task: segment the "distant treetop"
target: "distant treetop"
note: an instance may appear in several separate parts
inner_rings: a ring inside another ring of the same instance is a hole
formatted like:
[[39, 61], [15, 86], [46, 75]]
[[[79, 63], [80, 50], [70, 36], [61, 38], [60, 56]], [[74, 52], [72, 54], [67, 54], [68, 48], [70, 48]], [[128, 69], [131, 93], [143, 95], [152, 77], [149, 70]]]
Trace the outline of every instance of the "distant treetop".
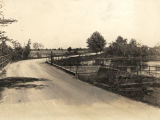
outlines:
[[97, 32], [95, 32], [90, 36], [91, 37], [87, 39], [88, 48], [92, 50], [92, 51], [97, 53], [98, 52], [104, 51], [103, 50], [106, 44], [106, 40], [104, 38], [100, 33], [96, 31]]

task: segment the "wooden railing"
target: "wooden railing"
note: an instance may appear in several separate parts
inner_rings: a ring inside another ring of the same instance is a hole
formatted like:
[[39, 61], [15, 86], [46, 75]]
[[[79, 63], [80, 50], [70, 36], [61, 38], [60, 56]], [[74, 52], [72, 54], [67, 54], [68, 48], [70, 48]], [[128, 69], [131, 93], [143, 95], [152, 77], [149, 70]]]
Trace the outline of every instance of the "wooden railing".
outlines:
[[[143, 75], [158, 77], [160, 77], [160, 66], [156, 65], [155, 66], [145, 65], [125, 66], [116, 66], [108, 65], [104, 65], [100, 67], [106, 67], [112, 69], [114, 69], [118, 71], [122, 72], [122, 74], [128, 74]], [[64, 56], [49, 56], [48, 59], [45, 60], [49, 62], [47, 63], [56, 64], [60, 66], [62, 66], [67, 69], [71, 71], [77, 71], [77, 69], [76, 65], [71, 66], [69, 65], [57, 64], [56, 61], [63, 60], [64, 60], [65, 62], [66, 58], [75, 57], [79, 57], [77, 56], [66, 56], [68, 57]], [[102, 59], [104, 58], [98, 58], [103, 61], [106, 60], [110, 59], [109, 60], [112, 58], [108, 58]], [[131, 57], [133, 58], [129, 57], [131, 58], [127, 60], [134, 59], [139, 59], [141, 58], [135, 57], [136, 58]], [[85, 65], [80, 65], [82, 66], [77, 68], [79, 69], [85, 67], [83, 66]], [[121, 57], [122, 60], [122, 58], [126, 59], [125, 57]], [[87, 66], [87, 69], [89, 69], [89, 66]], [[62, 63], [63, 63], [63, 61], [59, 62]], [[118, 58], [114, 58], [112, 59], [116, 59]], [[97, 64], [97, 66], [99, 65], [101, 64]], [[86, 71], [83, 72], [86, 73]], [[80, 57], [82, 57], [81, 55]], [[88, 75], [88, 72], [87, 73]]]

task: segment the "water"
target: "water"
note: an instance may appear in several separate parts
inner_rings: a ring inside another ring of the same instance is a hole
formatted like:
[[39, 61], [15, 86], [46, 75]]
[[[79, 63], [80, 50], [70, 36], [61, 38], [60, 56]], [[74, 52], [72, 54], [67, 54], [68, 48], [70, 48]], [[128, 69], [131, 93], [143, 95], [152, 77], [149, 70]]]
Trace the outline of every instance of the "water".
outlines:
[[[132, 90], [127, 93], [121, 93], [119, 94], [125, 95], [134, 99], [145, 102], [146, 103], [148, 103], [155, 106], [160, 107], [160, 80], [158, 80], [160, 77], [160, 69], [158, 70], [154, 70], [157, 68], [155, 67], [149, 67], [151, 68], [149, 69], [154, 71], [150, 71], [153, 73], [145, 72], [144, 71], [144, 70], [149, 71], [148, 66], [160, 66], [160, 61], [153, 61], [145, 62], [141, 62], [137, 60], [138, 61], [131, 61], [125, 60], [127, 61], [121, 60], [117, 60], [110, 62], [111, 61], [106, 62], [106, 64], [110, 63], [109, 64], [116, 67], [117, 66], [126, 66], [126, 68], [130, 68], [128, 67], [133, 66], [132, 70], [131, 70], [132, 72], [137, 69], [137, 66], [143, 65], [142, 70], [139, 74], [140, 76], [140, 74], [150, 76], [157, 77], [156, 83], [153, 85], [143, 85], [139, 88], [133, 87], [133, 90], [137, 90], [138, 91], [132, 91]], [[146, 92], [140, 90], [139, 92], [138, 89], [144, 88], [142, 87], [146, 87]], [[147, 78], [151, 80], [146, 80], [149, 81], [155, 82], [155, 81], [151, 79], [153, 78]], [[88, 61], [88, 63], [93, 63], [90, 61]], [[132, 97], [129, 95], [133, 95]], [[154, 73], [155, 72], [155, 75]]]
[[160, 66], [160, 61], [148, 61], [150, 62], [146, 62], [142, 63], [147, 66], [146, 67], [142, 69], [144, 70], [148, 70], [148, 66], [152, 66], [154, 67], [152, 67], [149, 69], [154, 71], [150, 71], [154, 73], [153, 74], [151, 73], [152, 74], [146, 73], [145, 75], [156, 77], [157, 77], [156, 84], [154, 85], [147, 85], [147, 90], [149, 91], [144, 94], [142, 94], [144, 93], [140, 94], [140, 96], [139, 100], [150, 104], [155, 106], [160, 107], [160, 79], [159, 81], [160, 75], [160, 70], [156, 70], [155, 71], [156, 67], [153, 66], [159, 66]]
[[156, 65], [160, 66], [160, 61], [150, 61], [145, 63], [148, 65], [151, 66], [158, 66]]

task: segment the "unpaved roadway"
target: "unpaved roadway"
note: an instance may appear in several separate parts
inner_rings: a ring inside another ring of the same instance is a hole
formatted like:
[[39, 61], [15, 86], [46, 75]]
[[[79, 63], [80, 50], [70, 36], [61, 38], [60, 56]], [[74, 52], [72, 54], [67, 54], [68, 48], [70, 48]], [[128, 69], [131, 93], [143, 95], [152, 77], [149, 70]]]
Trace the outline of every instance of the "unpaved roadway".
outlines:
[[6, 68], [6, 78], [9, 77], [9, 79], [1, 80], [0, 82], [1, 86], [0, 91], [0, 120], [160, 120], [160, 109], [140, 102], [134, 101], [129, 99], [101, 89], [81, 81], [66, 73], [56, 68], [45, 63], [44, 59], [39, 60], [30, 60], [22, 61], [10, 64]]

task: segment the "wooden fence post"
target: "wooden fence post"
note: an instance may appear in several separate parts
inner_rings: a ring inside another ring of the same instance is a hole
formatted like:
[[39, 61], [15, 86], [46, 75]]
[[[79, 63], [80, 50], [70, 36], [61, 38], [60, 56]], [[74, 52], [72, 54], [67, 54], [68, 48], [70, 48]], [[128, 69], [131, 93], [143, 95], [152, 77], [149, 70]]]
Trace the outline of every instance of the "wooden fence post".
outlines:
[[51, 52], [51, 66], [53, 64], [53, 60], [52, 51]]
[[157, 72], [158, 66], [156, 66], [155, 70], [156, 68], [156, 76], [158, 76]]

